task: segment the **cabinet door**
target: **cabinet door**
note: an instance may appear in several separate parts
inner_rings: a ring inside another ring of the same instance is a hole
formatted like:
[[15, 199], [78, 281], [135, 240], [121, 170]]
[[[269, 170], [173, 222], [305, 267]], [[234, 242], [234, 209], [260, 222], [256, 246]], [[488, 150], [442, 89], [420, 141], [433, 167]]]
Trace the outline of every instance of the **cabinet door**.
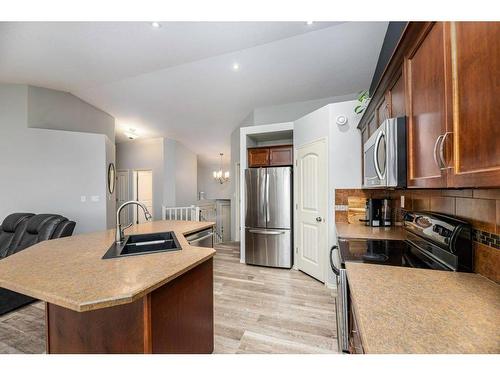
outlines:
[[272, 147], [268, 150], [270, 151], [269, 162], [271, 166], [286, 166], [293, 165], [293, 148], [290, 144], [285, 146], [280, 146]]
[[446, 140], [446, 146], [453, 150], [450, 154], [448, 181], [449, 187], [500, 187], [500, 103], [499, 99], [500, 79], [500, 22], [459, 22], [446, 25], [449, 29], [452, 59], [450, 81], [452, 85], [454, 113], [452, 132]]
[[268, 166], [269, 164], [269, 148], [250, 148], [252, 149], [248, 149], [248, 166], [251, 167], [257, 167]]
[[443, 22], [429, 24], [416, 44], [405, 58], [405, 69], [407, 88], [408, 130], [408, 187], [433, 188], [446, 187], [446, 170], [441, 168], [436, 157], [438, 153], [439, 145], [447, 128], [448, 115], [447, 111], [449, 107], [446, 99], [445, 62], [447, 56]]
[[379, 127], [386, 119], [387, 119], [391, 117], [390, 108], [390, 94], [386, 93], [383, 100], [381, 102], [377, 108], [377, 116], [378, 120], [377, 123]]
[[[378, 127], [377, 118], [375, 111], [371, 116], [370, 120], [367, 123], [368, 132], [367, 133], [367, 139], [375, 132]], [[364, 146], [364, 143], [363, 144]]]
[[406, 115], [405, 106], [405, 96], [404, 83], [404, 79], [401, 74], [390, 90], [391, 106], [391, 117], [403, 117]]

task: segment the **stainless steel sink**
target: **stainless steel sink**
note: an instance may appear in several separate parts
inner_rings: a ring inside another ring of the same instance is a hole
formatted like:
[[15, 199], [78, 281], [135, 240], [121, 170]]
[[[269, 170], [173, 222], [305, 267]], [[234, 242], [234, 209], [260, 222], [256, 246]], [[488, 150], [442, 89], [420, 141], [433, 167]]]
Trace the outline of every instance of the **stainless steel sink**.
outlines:
[[108, 250], [102, 258], [103, 259], [108, 259], [112, 258], [147, 254], [154, 253], [176, 251], [182, 250], [176, 237], [174, 232], [163, 232], [161, 233], [157, 233], [133, 235], [126, 236], [122, 243], [114, 243]]

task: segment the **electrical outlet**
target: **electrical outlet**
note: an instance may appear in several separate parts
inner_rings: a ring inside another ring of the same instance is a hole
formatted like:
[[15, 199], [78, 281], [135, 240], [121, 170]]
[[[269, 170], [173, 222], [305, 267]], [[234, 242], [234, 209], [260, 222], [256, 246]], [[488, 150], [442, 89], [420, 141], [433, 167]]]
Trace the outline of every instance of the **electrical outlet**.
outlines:
[[400, 198], [400, 202], [401, 208], [404, 208], [405, 206], [405, 197], [402, 195]]
[[94, 195], [92, 196], [91, 197], [91, 201], [94, 202], [98, 202], [100, 198], [98, 195]]

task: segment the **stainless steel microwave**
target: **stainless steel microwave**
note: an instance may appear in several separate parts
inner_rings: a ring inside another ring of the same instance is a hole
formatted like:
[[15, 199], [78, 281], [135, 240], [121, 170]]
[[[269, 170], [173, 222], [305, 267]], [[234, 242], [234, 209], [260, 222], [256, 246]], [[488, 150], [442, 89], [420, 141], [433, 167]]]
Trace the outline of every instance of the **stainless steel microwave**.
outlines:
[[363, 148], [364, 156], [364, 165], [363, 188], [405, 188], [407, 176], [406, 171], [407, 154], [406, 151], [406, 124], [404, 116], [385, 120], [379, 128], [370, 137], [365, 143]]

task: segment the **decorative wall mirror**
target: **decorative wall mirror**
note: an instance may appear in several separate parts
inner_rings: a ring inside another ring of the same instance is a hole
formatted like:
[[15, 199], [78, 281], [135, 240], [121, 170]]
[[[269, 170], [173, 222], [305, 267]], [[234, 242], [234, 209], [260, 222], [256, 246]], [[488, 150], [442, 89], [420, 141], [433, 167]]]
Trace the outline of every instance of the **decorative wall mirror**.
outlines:
[[108, 182], [108, 190], [110, 194], [113, 194], [115, 187], [116, 175], [115, 171], [115, 167], [113, 163], [110, 163], [108, 167], [108, 176], [107, 174]]

